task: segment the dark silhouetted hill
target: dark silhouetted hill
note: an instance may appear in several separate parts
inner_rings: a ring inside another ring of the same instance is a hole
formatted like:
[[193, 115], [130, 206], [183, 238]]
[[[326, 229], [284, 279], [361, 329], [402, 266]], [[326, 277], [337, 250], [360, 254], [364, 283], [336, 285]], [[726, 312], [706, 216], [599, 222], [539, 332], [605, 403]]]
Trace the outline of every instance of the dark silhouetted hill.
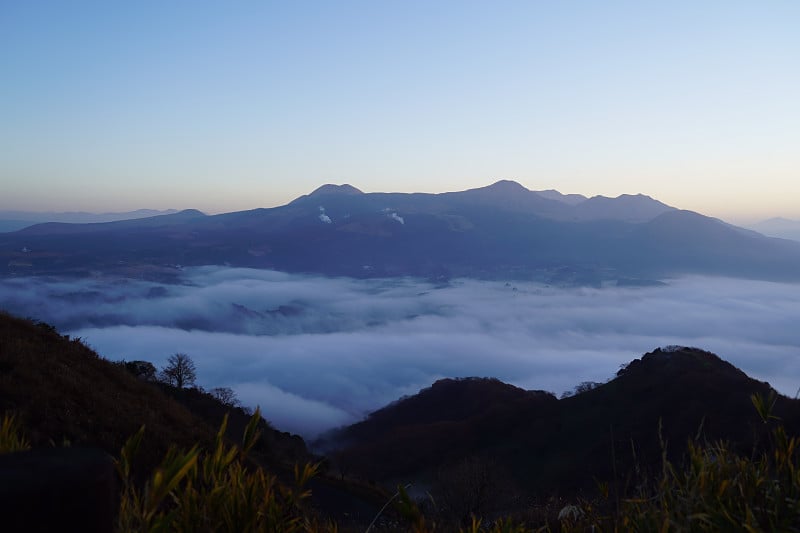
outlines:
[[[769, 395], [772, 389], [765, 383], [754, 380], [715, 355], [695, 348], [659, 348], [630, 363], [612, 380], [593, 389], [559, 401], [547, 393], [529, 393], [490, 379], [446, 380], [376, 412], [365, 420], [328, 436], [327, 444], [344, 469], [374, 480], [415, 481], [427, 479], [444, 466], [478, 458], [496, 466], [510, 477], [503, 483], [536, 494], [568, 493], [595, 488], [596, 481], [613, 479], [615, 469], [621, 477], [633, 472], [659, 472], [664, 442], [669, 457], [680, 462], [688, 440], [696, 436], [712, 441], [723, 439], [745, 453], [762, 443], [765, 429], [752, 404], [750, 394]], [[800, 430], [800, 402], [779, 396], [774, 409], [790, 432]]]
[[[72, 446], [98, 447], [113, 455], [117, 454], [126, 440], [145, 424], [146, 433], [141, 454], [143, 466], [153, 466], [172, 444], [188, 448], [198, 442], [209, 446], [224, 415], [230, 413], [228, 436], [235, 442], [239, 442], [249, 414], [240, 409], [232, 409], [198, 390], [182, 390], [140, 380], [120, 366], [102, 358], [80, 340], [61, 335], [51, 326], [0, 313], [0, 412], [15, 413], [35, 448], [68, 443]], [[301, 438], [273, 430], [264, 421], [262, 425], [263, 437], [255, 455], [270, 466], [288, 466], [310, 457]]]
[[462, 421], [485, 413], [498, 405], [506, 404], [523, 398], [540, 397], [548, 394], [541, 391], [527, 391], [493, 378], [447, 378], [436, 381], [431, 387], [422, 390], [417, 394], [400, 400], [369, 415], [368, 420], [351, 426], [350, 430], [358, 437], [358, 428], [364, 427], [367, 434], [384, 430], [401, 425], [423, 424], [447, 421]]
[[445, 423], [460, 423], [485, 414], [500, 406], [510, 404], [519, 400], [532, 399], [539, 401], [555, 400], [554, 396], [542, 391], [528, 391], [492, 378], [442, 378], [429, 387], [412, 396], [403, 398], [370, 414], [367, 419], [347, 427], [344, 431], [333, 432], [328, 438], [358, 441], [367, 441], [380, 438], [400, 427], [433, 425]]
[[[142, 477], [158, 465], [170, 447], [175, 446], [187, 450], [197, 444], [206, 450], [213, 449], [214, 438], [225, 415], [229, 415], [226, 437], [239, 444], [251, 414], [242, 409], [233, 408], [218, 401], [211, 395], [195, 388], [179, 389], [164, 384], [140, 380], [123, 365], [106, 361], [80, 340], [61, 335], [51, 326], [13, 317], [0, 311], [0, 415], [13, 414], [35, 451], [68, 445], [71, 449], [98, 448], [117, 458], [122, 445], [145, 424], [146, 430], [140, 448], [134, 459], [135, 477]], [[346, 524], [353, 520], [364, 525], [373, 517], [387, 497], [384, 493], [364, 484], [356, 484], [322, 474], [312, 479], [309, 485], [312, 491], [311, 504], [315, 511]], [[293, 480], [295, 465], [317, 462], [320, 458], [308, 453], [301, 437], [274, 430], [263, 418], [260, 423], [261, 436], [249, 455], [250, 460], [287, 483]], [[38, 482], [39, 490], [53, 495], [64, 489], [61, 485], [49, 490], [46, 479]], [[7, 457], [4, 465], [15, 472], [27, 455], [18, 460]]]

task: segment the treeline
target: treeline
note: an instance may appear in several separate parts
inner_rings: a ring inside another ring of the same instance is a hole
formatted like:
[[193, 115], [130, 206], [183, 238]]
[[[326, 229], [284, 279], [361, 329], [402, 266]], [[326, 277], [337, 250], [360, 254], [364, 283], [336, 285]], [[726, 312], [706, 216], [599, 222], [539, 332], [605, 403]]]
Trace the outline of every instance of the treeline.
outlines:
[[188, 354], [178, 352], [169, 357], [166, 364], [159, 370], [149, 361], [139, 360], [128, 361], [122, 360], [115, 363], [141, 380], [148, 382], [157, 382], [181, 389], [192, 388], [210, 395], [225, 405], [231, 407], [242, 407], [251, 413], [250, 409], [242, 406], [233, 389], [226, 387], [216, 387], [206, 390], [196, 385], [197, 373], [196, 365]]

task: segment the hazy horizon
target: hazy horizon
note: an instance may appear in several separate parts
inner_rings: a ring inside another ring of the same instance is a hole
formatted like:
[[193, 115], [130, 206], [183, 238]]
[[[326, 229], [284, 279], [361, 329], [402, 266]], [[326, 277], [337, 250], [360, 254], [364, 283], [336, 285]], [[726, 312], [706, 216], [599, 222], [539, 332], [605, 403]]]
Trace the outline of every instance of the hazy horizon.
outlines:
[[[21, 220], [38, 220], [35, 215], [94, 215], [98, 216], [105, 215], [109, 216], [152, 211], [148, 216], [163, 214], [199, 208], [190, 205], [157, 209], [146, 206], [141, 206], [124, 211], [107, 209], [81, 210], [64, 207], [47, 210], [26, 210], [15, 208], [4, 208], [0, 203], [0, 217], [6, 214], [14, 214], [18, 213], [25, 216]], [[746, 227], [764, 222], [779, 220], [784, 222], [800, 224], [800, 215], [796, 218], [786, 217], [776, 214], [768, 214], [758, 217], [718, 217], [712, 213], [700, 212], [701, 214], [718, 218], [726, 222]], [[529, 189], [536, 191], [554, 190], [565, 195], [575, 194], [592, 197], [577, 191], [563, 191], [550, 187], [544, 187], [537, 189]], [[246, 211], [252, 209], [280, 207], [285, 203], [273, 205], [260, 205], [235, 211]], [[641, 191], [622, 193], [616, 196], [644, 194], [660, 201], [660, 199]], [[234, 211], [218, 211], [199, 210], [208, 215], [213, 215], [226, 213]], [[80, 220], [73, 220], [63, 216], [62, 219], [52, 221], [81, 222]], [[431, 192], [430, 194], [435, 194], [458, 191], [452, 190]], [[311, 193], [313, 189], [301, 194], [289, 201]], [[406, 193], [406, 191], [365, 191], [361, 192], [401, 192]], [[678, 209], [685, 209], [684, 207], [671, 205]], [[418, 193], [422, 191], [410, 191], [409, 194]], [[600, 194], [595, 196], [612, 197]], [[344, 185], [344, 183], [336, 183], [333, 185]], [[109, 219], [118, 220], [118, 216]], [[491, 185], [490, 182], [480, 187]], [[357, 185], [347, 183], [361, 189]], [[319, 186], [326, 185], [320, 182]]]

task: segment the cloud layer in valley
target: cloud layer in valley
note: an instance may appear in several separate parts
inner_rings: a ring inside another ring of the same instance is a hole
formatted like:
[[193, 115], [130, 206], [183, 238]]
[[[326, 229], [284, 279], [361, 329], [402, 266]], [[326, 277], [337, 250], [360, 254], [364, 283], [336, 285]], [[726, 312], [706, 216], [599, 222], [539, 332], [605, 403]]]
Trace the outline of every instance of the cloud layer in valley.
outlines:
[[552, 288], [530, 283], [457, 280], [443, 286], [413, 279], [369, 280], [319, 278], [268, 271], [206, 267], [186, 270], [182, 284], [173, 285], [127, 280], [8, 279], [0, 281], [0, 307], [18, 315], [33, 317], [56, 325], [62, 332], [81, 337], [107, 359], [148, 360], [160, 367], [173, 352], [185, 352], [194, 359], [202, 387], [231, 386], [246, 405], [259, 405], [276, 427], [311, 437], [326, 429], [355, 421], [363, 415], [403, 395], [412, 394], [441, 377], [492, 376], [526, 388], [562, 392], [585, 380], [602, 381], [612, 376], [619, 366], [659, 346], [674, 344], [695, 346], [715, 352], [757, 379], [768, 381], [782, 393], [794, 395], [800, 383], [800, 285], [706, 278], [671, 280], [666, 286], [641, 288]]

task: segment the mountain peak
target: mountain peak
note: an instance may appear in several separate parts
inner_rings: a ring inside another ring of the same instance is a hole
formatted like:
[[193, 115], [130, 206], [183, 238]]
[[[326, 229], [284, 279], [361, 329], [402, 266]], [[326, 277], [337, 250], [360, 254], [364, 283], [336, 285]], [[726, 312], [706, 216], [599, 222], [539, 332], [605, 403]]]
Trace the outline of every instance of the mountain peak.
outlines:
[[350, 184], [343, 184], [339, 185], [333, 184], [324, 184], [312, 192], [309, 196], [328, 195], [334, 194], [339, 195], [360, 195], [365, 193]]
[[[176, 212], [171, 213], [167, 213], [167, 215], [178, 215], [182, 217], [203, 217], [208, 216], [200, 210], [189, 208], [191, 209], [186, 209]], [[160, 215], [155, 215], [158, 216]]]
[[502, 192], [529, 192], [529, 190], [519, 183], [515, 181], [511, 180], [507, 180], [503, 179], [496, 182], [484, 188], [487, 190]]
[[671, 345], [658, 348], [633, 361], [618, 372], [618, 376], [626, 375], [628, 377], [635, 376], [635, 379], [641, 382], [656, 377], [661, 380], [675, 379], [679, 376], [686, 379], [693, 375], [713, 375], [715, 379], [730, 379], [743, 382], [750, 379], [746, 374], [714, 353], [694, 347]]

